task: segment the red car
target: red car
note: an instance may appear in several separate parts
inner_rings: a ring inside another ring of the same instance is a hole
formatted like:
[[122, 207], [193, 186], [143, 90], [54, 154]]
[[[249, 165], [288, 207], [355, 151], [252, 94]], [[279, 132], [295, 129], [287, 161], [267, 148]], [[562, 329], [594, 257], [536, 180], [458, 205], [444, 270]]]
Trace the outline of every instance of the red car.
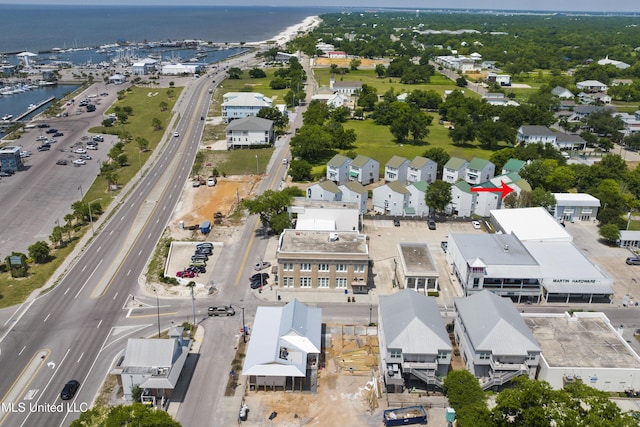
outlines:
[[195, 276], [195, 272], [190, 270], [184, 270], [176, 273], [177, 278], [178, 277], [185, 278], [194, 278]]

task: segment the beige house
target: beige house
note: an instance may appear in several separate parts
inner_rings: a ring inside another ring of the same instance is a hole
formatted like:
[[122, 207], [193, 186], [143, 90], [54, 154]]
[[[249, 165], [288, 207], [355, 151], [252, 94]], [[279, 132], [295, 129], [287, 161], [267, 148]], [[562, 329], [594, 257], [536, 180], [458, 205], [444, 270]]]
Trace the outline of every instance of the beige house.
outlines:
[[369, 253], [366, 236], [354, 231], [320, 231], [287, 229], [280, 235], [276, 256], [281, 286], [285, 288], [338, 290], [347, 293], [368, 293]]

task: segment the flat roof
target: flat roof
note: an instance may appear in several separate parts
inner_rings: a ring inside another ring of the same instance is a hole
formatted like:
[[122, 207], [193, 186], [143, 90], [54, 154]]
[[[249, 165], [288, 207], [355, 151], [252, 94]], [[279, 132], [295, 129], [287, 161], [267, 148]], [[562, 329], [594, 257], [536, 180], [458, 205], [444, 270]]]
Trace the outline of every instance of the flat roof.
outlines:
[[541, 347], [543, 356], [550, 367], [603, 368], [619, 368], [640, 369], [640, 358], [613, 329], [608, 320], [602, 313], [575, 313], [571, 318], [567, 315], [524, 315], [523, 318]]
[[534, 240], [572, 241], [572, 237], [548, 212], [544, 207], [533, 207], [531, 208], [505, 209], [493, 210], [489, 211], [495, 223], [501, 231], [508, 234], [513, 233], [522, 241]]
[[556, 204], [560, 205], [575, 206], [600, 206], [600, 200], [591, 195], [586, 193], [552, 193], [556, 200]]
[[517, 238], [516, 236], [509, 234], [463, 233], [450, 233], [450, 240], [453, 240], [460, 251], [465, 260], [470, 260], [476, 258], [481, 259], [485, 265], [489, 266], [498, 265], [506, 266], [511, 265], [522, 265], [537, 266], [538, 264], [534, 258]]
[[[356, 231], [323, 231], [301, 230], [287, 229], [281, 234], [279, 245], [279, 252], [299, 254], [304, 253], [312, 253], [360, 255], [368, 255], [368, 247], [365, 235], [360, 234]], [[331, 236], [338, 237], [332, 241]]]
[[435, 273], [437, 274], [437, 268], [434, 262], [430, 251], [426, 243], [401, 242], [398, 244], [402, 259], [402, 261], [406, 275], [425, 275]]

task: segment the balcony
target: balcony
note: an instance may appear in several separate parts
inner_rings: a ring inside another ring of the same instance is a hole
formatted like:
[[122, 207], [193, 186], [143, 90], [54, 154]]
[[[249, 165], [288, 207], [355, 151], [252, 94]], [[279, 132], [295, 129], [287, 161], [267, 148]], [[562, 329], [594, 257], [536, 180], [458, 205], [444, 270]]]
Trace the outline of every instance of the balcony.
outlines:
[[491, 368], [494, 372], [505, 371], [516, 371], [520, 369], [525, 364], [521, 363], [503, 363], [496, 361], [492, 358], [489, 359], [489, 364]]

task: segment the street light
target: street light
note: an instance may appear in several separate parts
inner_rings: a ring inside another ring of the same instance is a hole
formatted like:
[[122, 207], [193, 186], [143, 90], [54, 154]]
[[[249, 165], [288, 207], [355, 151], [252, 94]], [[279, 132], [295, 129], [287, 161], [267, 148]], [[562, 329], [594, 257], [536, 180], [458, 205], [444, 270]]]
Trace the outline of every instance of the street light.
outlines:
[[160, 338], [160, 318], [159, 301], [157, 292], [158, 291], [154, 289], [154, 292], [156, 296], [157, 308], [157, 318], [158, 334], [158, 338]]
[[243, 342], [246, 343], [246, 330], [244, 312], [244, 307], [241, 307], [242, 313], [242, 328]]
[[259, 175], [259, 169], [258, 156], [256, 153], [255, 157], [256, 161], [256, 175]]

